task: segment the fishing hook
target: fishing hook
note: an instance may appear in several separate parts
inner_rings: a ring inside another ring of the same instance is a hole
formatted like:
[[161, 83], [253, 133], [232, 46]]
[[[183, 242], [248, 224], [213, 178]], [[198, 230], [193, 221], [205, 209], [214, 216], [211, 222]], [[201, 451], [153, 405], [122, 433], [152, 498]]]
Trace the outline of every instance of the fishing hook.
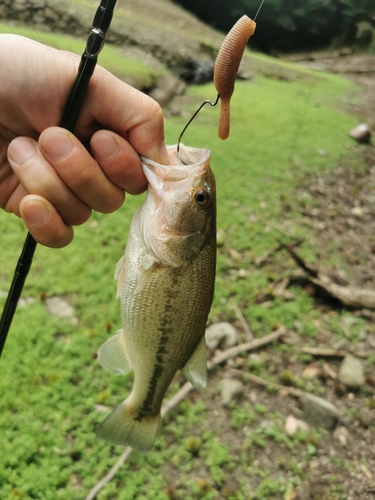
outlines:
[[[81, 59], [76, 78], [66, 103], [60, 124], [60, 127], [64, 128], [73, 133], [88, 87], [90, 79], [94, 71], [97, 61], [98, 56], [103, 47], [106, 33], [110, 25], [117, 0], [102, 0], [93, 19], [92, 28], [86, 42], [86, 47]], [[33, 237], [28, 231], [20, 257], [16, 266], [13, 279], [2, 314], [0, 322], [0, 357], [1, 357], [14, 314], [28, 274], [31, 266], [37, 243]]]

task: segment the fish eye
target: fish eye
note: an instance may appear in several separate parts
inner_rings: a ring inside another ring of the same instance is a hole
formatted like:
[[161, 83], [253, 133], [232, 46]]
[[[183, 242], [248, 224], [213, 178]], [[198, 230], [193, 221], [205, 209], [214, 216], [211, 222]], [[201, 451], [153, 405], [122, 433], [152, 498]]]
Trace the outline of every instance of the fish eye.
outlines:
[[195, 202], [196, 202], [198, 206], [202, 207], [206, 206], [209, 203], [210, 199], [210, 193], [206, 190], [204, 190], [200, 189], [199, 191], [198, 189], [194, 196]]

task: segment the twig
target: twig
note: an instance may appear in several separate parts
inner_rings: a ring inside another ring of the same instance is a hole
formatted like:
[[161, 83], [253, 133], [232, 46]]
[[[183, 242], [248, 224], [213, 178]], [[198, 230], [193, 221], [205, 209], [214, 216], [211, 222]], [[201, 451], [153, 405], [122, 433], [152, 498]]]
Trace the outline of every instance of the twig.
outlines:
[[[318, 348], [312, 347], [306, 347], [301, 349], [301, 352], [305, 354], [309, 354], [313, 356], [331, 357], [335, 357], [344, 358], [350, 352], [346, 350], [336, 349], [322, 348], [316, 347]], [[357, 357], [367, 358], [368, 354], [362, 351], [361, 351], [351, 353]]]
[[[254, 350], [276, 340], [286, 332], [285, 328], [281, 325], [276, 331], [271, 334], [228, 349], [216, 356], [207, 364], [208, 370], [212, 370], [215, 366], [224, 362], [225, 361], [238, 355], [242, 352], [247, 351]], [[112, 479], [133, 451], [131, 447], [127, 447], [116, 463], [109, 471], [94, 487], [84, 500], [94, 500], [99, 491]], [[193, 388], [190, 382], [186, 382], [175, 395], [164, 404], [161, 410], [161, 416], [163, 417], [183, 400]]]
[[257, 376], [247, 372], [237, 369], [232, 369], [231, 367], [230, 372], [236, 375], [242, 376], [248, 380], [256, 384], [261, 385], [265, 387], [269, 387], [280, 391], [284, 391], [293, 396], [297, 397], [301, 397], [304, 393], [307, 394], [306, 392], [292, 387], [288, 387], [272, 382], [270, 382]]
[[215, 366], [224, 362], [231, 358], [238, 356], [241, 352], [253, 350], [263, 346], [276, 340], [281, 336], [286, 333], [285, 327], [281, 326], [273, 333], [263, 337], [255, 339], [249, 342], [238, 345], [230, 348], [215, 356], [212, 360], [208, 362], [208, 369], [211, 370]]
[[97, 494], [114, 476], [118, 471], [129, 456], [133, 450], [130, 446], [128, 446], [115, 464], [110, 470], [95, 486], [88, 495], [85, 500], [94, 500]]
[[311, 276], [315, 277], [318, 276], [318, 270], [316, 267], [306, 263], [293, 249], [291, 246], [283, 242], [277, 238], [276, 239], [276, 240], [282, 248], [283, 248], [288, 251], [288, 252], [298, 265], [303, 269]]
[[243, 329], [245, 332], [246, 336], [248, 340], [253, 339], [254, 336], [239, 307], [235, 302], [232, 302], [232, 306], [236, 313]]

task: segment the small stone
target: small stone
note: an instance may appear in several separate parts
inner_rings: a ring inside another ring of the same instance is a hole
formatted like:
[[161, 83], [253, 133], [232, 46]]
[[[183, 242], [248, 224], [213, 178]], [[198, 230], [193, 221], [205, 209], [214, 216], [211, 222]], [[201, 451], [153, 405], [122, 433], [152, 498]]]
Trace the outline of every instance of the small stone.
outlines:
[[363, 216], [363, 210], [360, 206], [356, 206], [352, 208], [351, 211], [352, 214], [359, 218]]
[[221, 401], [224, 406], [229, 405], [235, 398], [243, 394], [244, 387], [243, 383], [236, 379], [225, 379], [221, 381]]
[[348, 438], [349, 434], [347, 428], [343, 426], [338, 426], [340, 427], [337, 427], [333, 434], [333, 437], [339, 441], [343, 446], [346, 446], [348, 442]]
[[364, 385], [365, 381], [364, 370], [362, 362], [357, 358], [351, 354], [347, 354], [342, 363], [339, 370], [339, 381], [347, 387], [354, 388], [358, 388]]
[[349, 132], [349, 136], [356, 140], [358, 141], [356, 142], [366, 143], [370, 142], [371, 136], [371, 132], [368, 126], [368, 125], [363, 123], [359, 125], [354, 128]]
[[[44, 303], [47, 310], [51, 315], [56, 316], [63, 319], [69, 319], [72, 323], [77, 324], [78, 320], [75, 316], [75, 310], [73, 306], [67, 301], [68, 297], [58, 296], [54, 296], [45, 299]], [[74, 300], [74, 295], [69, 296], [69, 300]]]
[[328, 401], [322, 398], [309, 394], [305, 394], [300, 398], [303, 408], [303, 419], [305, 420], [315, 427], [321, 427], [330, 430], [335, 427], [339, 417], [339, 413], [336, 407]]
[[220, 323], [215, 323], [207, 327], [205, 334], [206, 340], [206, 345], [208, 349], [215, 349], [219, 347], [226, 349], [233, 346], [237, 345], [238, 341], [238, 337], [236, 328], [231, 324], [227, 322], [218, 322]]
[[286, 432], [289, 436], [293, 436], [298, 430], [307, 431], [309, 428], [308, 424], [302, 420], [296, 419], [293, 415], [289, 415], [286, 420], [285, 424], [285, 428], [284, 426]]

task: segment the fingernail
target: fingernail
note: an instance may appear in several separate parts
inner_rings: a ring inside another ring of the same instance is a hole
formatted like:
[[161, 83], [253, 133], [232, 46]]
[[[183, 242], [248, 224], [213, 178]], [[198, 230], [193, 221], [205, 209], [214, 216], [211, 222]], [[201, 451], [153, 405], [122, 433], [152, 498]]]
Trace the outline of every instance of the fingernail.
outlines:
[[68, 131], [56, 130], [52, 130], [45, 132], [41, 139], [40, 143], [40, 147], [49, 155], [51, 159], [56, 160], [62, 159], [68, 155], [71, 151], [74, 145], [72, 140], [71, 135]]
[[169, 165], [170, 163], [170, 157], [166, 146], [164, 142], [160, 147], [159, 149], [159, 153], [161, 161], [161, 163], [165, 165]]
[[118, 143], [112, 135], [108, 134], [102, 134], [96, 138], [94, 143], [92, 146], [94, 152], [99, 160], [103, 161], [108, 160], [116, 156], [120, 151]]
[[31, 200], [26, 202], [22, 210], [22, 215], [26, 217], [32, 224], [38, 226], [44, 223], [48, 219], [49, 213], [47, 208], [43, 202], [38, 200]]
[[21, 164], [33, 156], [37, 151], [36, 144], [31, 140], [18, 138], [11, 143], [8, 149], [8, 157], [12, 160], [17, 164]]

